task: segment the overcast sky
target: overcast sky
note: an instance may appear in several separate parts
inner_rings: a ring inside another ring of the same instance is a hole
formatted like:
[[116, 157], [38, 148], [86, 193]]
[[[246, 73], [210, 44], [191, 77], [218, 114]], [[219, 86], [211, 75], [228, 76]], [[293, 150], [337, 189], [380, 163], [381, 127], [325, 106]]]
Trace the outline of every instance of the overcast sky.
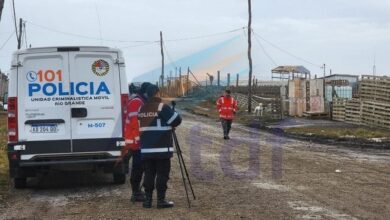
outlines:
[[[159, 41], [159, 30], [163, 31], [165, 40], [170, 40], [208, 35], [238, 29], [247, 25], [247, 0], [107, 0], [15, 0], [17, 17], [27, 20], [27, 40], [33, 47], [67, 45], [103, 45], [121, 48], [125, 55], [129, 81], [159, 68], [161, 62], [159, 45], [135, 42], [130, 41]], [[270, 79], [271, 69], [278, 65], [303, 65], [313, 73], [322, 75], [322, 70], [318, 67], [324, 63], [335, 73], [352, 74], [371, 74], [375, 56], [378, 75], [389, 75], [390, 71], [390, 0], [253, 0], [253, 29], [259, 36], [253, 39], [254, 72], [259, 79]], [[198, 39], [166, 42], [166, 48], [168, 52], [167, 63], [174, 61], [175, 65], [167, 66], [167, 73], [174, 66], [194, 65], [192, 69], [202, 74], [220, 69], [224, 72], [240, 73], [244, 79], [247, 74], [246, 41], [244, 30]], [[6, 0], [0, 24], [0, 48], [14, 30], [10, 0]], [[16, 37], [14, 36], [0, 51], [0, 67], [3, 71], [9, 69], [11, 54], [16, 48]], [[98, 40], [101, 32], [103, 41]], [[63, 34], [69, 33], [86, 37]]]

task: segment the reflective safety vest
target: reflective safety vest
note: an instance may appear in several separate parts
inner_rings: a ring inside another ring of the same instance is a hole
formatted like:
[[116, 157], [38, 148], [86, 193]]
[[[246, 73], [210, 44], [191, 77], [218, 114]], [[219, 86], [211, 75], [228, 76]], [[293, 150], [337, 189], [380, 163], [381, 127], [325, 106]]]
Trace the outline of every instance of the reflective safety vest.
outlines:
[[180, 115], [167, 105], [162, 103], [160, 98], [153, 97], [149, 99], [141, 108], [139, 112], [138, 116], [140, 127], [141, 155], [143, 160], [152, 159], [162, 159], [169, 158], [173, 156], [174, 146], [173, 147], [172, 129], [180, 124], [182, 119], [181, 119]]
[[138, 120], [138, 113], [140, 109], [144, 104], [144, 100], [140, 95], [136, 95], [129, 100], [127, 104], [127, 110], [126, 115], [127, 115], [125, 123], [125, 142], [126, 146], [125, 149], [135, 151], [140, 150], [140, 134]]
[[230, 97], [222, 96], [216, 101], [218, 112], [219, 110], [219, 117], [223, 119], [230, 120], [232, 120], [234, 117], [235, 112], [238, 110], [238, 104], [236, 100], [231, 96]]

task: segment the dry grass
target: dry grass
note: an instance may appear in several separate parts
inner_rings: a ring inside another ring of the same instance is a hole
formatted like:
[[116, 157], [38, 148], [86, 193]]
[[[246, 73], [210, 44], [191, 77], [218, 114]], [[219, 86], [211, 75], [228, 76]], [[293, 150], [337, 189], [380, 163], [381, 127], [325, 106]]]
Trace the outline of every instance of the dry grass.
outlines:
[[380, 138], [390, 138], [390, 130], [385, 130], [373, 128], [363, 127], [358, 126], [354, 127], [345, 128], [339, 127], [329, 127], [311, 126], [306, 127], [302, 127], [292, 128], [285, 129], [285, 132], [290, 133], [308, 135], [306, 134], [310, 134], [322, 137], [329, 138], [352, 137], [361, 139]]
[[7, 121], [6, 114], [4, 114], [0, 113], [0, 201], [1, 201], [3, 197], [4, 197], [8, 187], [8, 160], [6, 151], [7, 143]]
[[[190, 105], [184, 106], [186, 109], [190, 109], [194, 114], [201, 115], [214, 119], [219, 119], [219, 114], [216, 108], [216, 101], [218, 97], [213, 97], [198, 103], [191, 103]], [[237, 123], [250, 126], [255, 124], [259, 124], [260, 123], [264, 125], [278, 121], [278, 120], [273, 119], [270, 117], [263, 117], [261, 118], [261, 122], [259, 121], [260, 117], [253, 115], [255, 114], [249, 114], [242, 108], [241, 107], [235, 116], [234, 122]]]
[[[328, 138], [333, 138], [352, 137], [360, 139], [382, 138], [386, 138], [390, 139], [390, 130], [386, 130], [374, 128], [358, 126], [354, 127], [341, 127], [331, 126], [327, 127], [315, 126], [308, 126], [306, 127], [301, 127], [291, 128], [285, 129], [285, 132], [289, 133], [305, 135], [310, 134], [321, 137]], [[186, 106], [181, 106], [191, 110], [194, 114], [203, 115], [214, 119], [218, 119], [219, 117], [215, 104], [216, 97], [214, 98], [210, 98], [201, 102], [197, 103], [191, 103]], [[235, 122], [246, 125], [252, 125], [255, 121], [256, 117], [251, 114], [249, 114], [242, 109], [240, 109], [235, 118]], [[263, 118], [261, 123], [265, 125], [277, 121], [277, 120], [269, 118]]]

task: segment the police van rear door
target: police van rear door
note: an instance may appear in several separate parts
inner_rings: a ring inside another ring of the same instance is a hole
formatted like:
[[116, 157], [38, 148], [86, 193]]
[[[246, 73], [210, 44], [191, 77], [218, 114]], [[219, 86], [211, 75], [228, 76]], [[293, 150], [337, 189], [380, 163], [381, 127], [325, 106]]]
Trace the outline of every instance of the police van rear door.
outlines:
[[62, 100], [69, 98], [69, 80], [68, 53], [55, 51], [43, 53], [29, 53], [18, 55], [17, 79], [18, 123], [18, 137], [20, 144], [25, 145], [25, 149], [22, 153], [22, 159], [26, 160], [31, 159], [38, 154], [71, 153], [70, 129], [71, 131], [70, 118], [71, 114], [70, 110], [70, 106], [66, 106]]
[[122, 139], [121, 100], [119, 66], [116, 62], [118, 55], [116, 52], [70, 52], [69, 55], [71, 88], [72, 86], [74, 91], [72, 96], [71, 107], [71, 120], [72, 152], [109, 152], [113, 155], [119, 155], [120, 148], [116, 142]]

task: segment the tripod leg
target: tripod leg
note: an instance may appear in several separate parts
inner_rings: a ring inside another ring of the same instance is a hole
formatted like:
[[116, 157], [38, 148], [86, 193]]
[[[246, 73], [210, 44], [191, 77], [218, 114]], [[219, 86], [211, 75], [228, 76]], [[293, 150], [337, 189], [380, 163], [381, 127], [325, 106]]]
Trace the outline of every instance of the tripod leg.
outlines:
[[175, 132], [173, 132], [174, 141], [177, 149], [179, 160], [181, 160], [183, 165], [184, 170], [188, 181], [189, 183], [190, 188], [194, 199], [196, 199], [196, 197], [193, 189], [192, 184], [189, 177], [188, 171], [186, 167], [180, 146], [178, 142], [178, 140]]
[[[191, 207], [190, 204], [190, 200], [189, 198], [187, 186], [185, 181], [185, 177], [183, 171], [183, 167], [182, 162], [181, 160], [178, 152], [181, 150], [177, 149], [177, 155], [179, 163], [182, 179], [186, 194], [188, 205], [189, 209]], [[176, 146], [177, 148], [177, 145]]]
[[181, 154], [180, 156], [182, 161], [184, 168], [183, 166], [186, 175], [187, 177], [188, 182], [193, 196], [194, 200], [196, 200], [196, 198], [192, 185], [191, 180], [190, 180], [188, 172], [184, 162], [184, 160]]

